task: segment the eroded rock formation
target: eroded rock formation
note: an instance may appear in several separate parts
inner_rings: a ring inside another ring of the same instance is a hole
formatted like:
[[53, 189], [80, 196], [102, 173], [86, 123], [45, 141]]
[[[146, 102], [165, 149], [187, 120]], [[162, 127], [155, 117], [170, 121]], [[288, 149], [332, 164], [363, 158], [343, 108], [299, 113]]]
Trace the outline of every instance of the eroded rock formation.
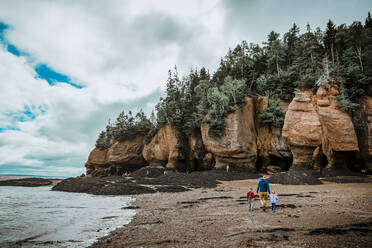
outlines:
[[321, 145], [322, 139], [321, 125], [313, 103], [313, 95], [311, 90], [307, 90], [295, 95], [295, 97], [289, 105], [285, 118], [284, 125], [282, 131], [282, 136], [285, 142], [290, 146], [293, 157], [293, 165], [311, 165], [313, 160], [313, 154], [316, 148]]
[[137, 136], [137, 137], [123, 141], [113, 141], [110, 148], [102, 150], [95, 148], [92, 150], [85, 165], [86, 166], [87, 174], [88, 175], [98, 176], [119, 175], [126, 171], [133, 171], [147, 165], [147, 164], [142, 155], [143, 145], [144, 136]]
[[362, 160], [361, 162], [372, 172], [372, 97], [364, 96], [361, 100], [361, 110], [357, 114], [357, 121], [359, 122], [358, 131], [358, 138], [360, 150], [360, 153]]
[[182, 142], [178, 139], [176, 129], [168, 124], [158, 130], [158, 131], [149, 144], [145, 145], [142, 153], [144, 158], [149, 164], [151, 166], [163, 166], [170, 169], [174, 169], [183, 168], [185, 165], [185, 155], [180, 153], [179, 148]]
[[341, 110], [338, 105], [337, 96], [339, 94], [337, 83], [333, 81], [330, 81], [320, 87], [315, 95], [309, 89], [298, 93], [289, 106], [285, 119], [283, 130], [283, 137], [286, 143], [291, 147], [291, 151], [293, 155], [293, 165], [313, 165], [316, 167], [320, 166], [319, 158], [322, 154], [326, 155], [328, 163], [327, 168], [346, 168], [348, 158], [350, 157], [351, 152], [358, 151], [358, 142], [351, 118], [348, 113]]
[[350, 152], [357, 151], [359, 150], [357, 137], [354, 128], [350, 115], [339, 108], [337, 98], [338, 93], [339, 95], [338, 86], [335, 82], [330, 82], [330, 84], [320, 86], [316, 94], [316, 100], [317, 112], [322, 128], [322, 151], [327, 156], [328, 162], [327, 168], [346, 168], [346, 163], [349, 156], [350, 158]]
[[209, 152], [215, 157], [215, 168], [219, 169], [224, 168], [228, 165], [239, 167], [245, 167], [255, 169], [255, 164], [257, 156], [256, 131], [255, 130], [254, 102], [252, 98], [246, 98], [246, 104], [242, 107], [237, 109], [225, 117], [226, 128], [224, 134], [219, 137], [213, 136], [208, 133], [209, 126], [206, 122], [201, 125], [201, 130], [203, 142], [206, 149]]
[[[265, 112], [268, 106], [268, 97], [260, 98], [262, 97], [256, 99], [256, 121], [257, 139], [257, 143], [258, 155], [262, 165], [258, 165], [268, 170], [266, 171], [279, 171], [288, 169], [290, 165], [290, 159], [292, 155], [289, 147], [284, 141], [281, 134], [281, 129], [268, 124], [262, 124], [257, 121], [260, 114]], [[284, 113], [287, 111], [289, 103], [280, 100], [280, 107]]]

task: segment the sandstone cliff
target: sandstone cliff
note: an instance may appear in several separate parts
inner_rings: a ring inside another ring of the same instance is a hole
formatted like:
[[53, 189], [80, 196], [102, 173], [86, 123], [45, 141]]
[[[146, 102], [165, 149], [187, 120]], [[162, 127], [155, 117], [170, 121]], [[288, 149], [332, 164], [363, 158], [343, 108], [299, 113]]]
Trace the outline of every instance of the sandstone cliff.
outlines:
[[361, 100], [360, 105], [361, 103], [361, 110], [357, 114], [357, 119], [359, 123], [358, 131], [358, 138], [360, 150], [360, 153], [362, 160], [361, 162], [372, 172], [372, 97], [364, 96]]
[[158, 131], [149, 144], [145, 145], [142, 153], [144, 158], [149, 164], [151, 166], [163, 166], [170, 169], [174, 169], [183, 168], [185, 165], [185, 155], [180, 153], [179, 148], [181, 142], [177, 136], [177, 131], [171, 125], [167, 124], [158, 130]]
[[311, 90], [306, 90], [298, 93], [289, 106], [285, 119], [283, 130], [283, 137], [286, 143], [291, 147], [291, 151], [293, 155], [293, 165], [309, 165], [320, 166], [319, 158], [322, 154], [326, 155], [328, 162], [327, 168], [346, 168], [347, 159], [352, 151], [358, 151], [358, 142], [352, 121], [350, 116], [339, 108], [337, 99], [338, 91], [338, 85], [333, 81], [327, 82], [327, 84], [320, 86], [316, 94], [314, 96]]
[[[289, 147], [284, 141], [281, 134], [281, 129], [268, 124], [263, 124], [259, 123], [258, 118], [260, 114], [265, 112], [268, 106], [268, 97], [260, 98], [262, 97], [256, 99], [255, 108], [256, 106], [256, 117], [257, 143], [258, 155], [263, 167], [271, 171], [279, 171], [284, 170], [289, 168], [290, 164], [290, 159], [292, 155]], [[279, 105], [283, 112], [286, 113], [289, 103], [281, 100]]]
[[256, 161], [257, 155], [256, 132], [255, 128], [254, 107], [254, 102], [252, 98], [246, 98], [246, 104], [242, 107], [237, 109], [225, 117], [226, 128], [224, 133], [221, 137], [217, 137], [209, 135], [208, 132], [209, 127], [207, 123], [203, 123], [201, 126], [201, 130], [203, 142], [207, 151], [214, 155], [215, 161], [215, 168], [219, 169], [224, 168], [228, 165], [231, 165], [239, 167], [245, 167], [254, 169]]
[[143, 145], [144, 136], [137, 136], [137, 137], [123, 141], [113, 141], [111, 146], [107, 149], [101, 150], [97, 148], [94, 148], [89, 155], [88, 160], [85, 165], [87, 171], [87, 175], [101, 175], [105, 176], [110, 175], [120, 175], [127, 170], [132, 171], [140, 168], [147, 165], [147, 164], [142, 155]]
[[297, 94], [290, 104], [287, 111], [282, 132], [283, 139], [290, 147], [293, 157], [293, 165], [305, 165], [312, 164], [313, 156], [316, 147], [321, 145], [322, 138], [321, 125], [313, 103], [313, 95], [311, 89]]
[[316, 94], [316, 99], [317, 113], [322, 126], [322, 151], [327, 156], [328, 162], [327, 167], [342, 168], [346, 168], [346, 163], [349, 156], [350, 158], [350, 152], [359, 150], [358, 146], [358, 142], [352, 121], [349, 114], [339, 109], [337, 98], [336, 98], [339, 93], [337, 83], [331, 81], [329, 85], [319, 87]]

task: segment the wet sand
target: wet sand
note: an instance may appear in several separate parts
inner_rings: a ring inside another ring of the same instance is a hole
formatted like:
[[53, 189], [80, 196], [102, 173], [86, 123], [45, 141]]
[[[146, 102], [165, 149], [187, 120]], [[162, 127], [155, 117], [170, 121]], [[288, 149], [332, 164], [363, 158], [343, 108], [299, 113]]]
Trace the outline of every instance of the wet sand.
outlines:
[[90, 247], [269, 247], [370, 247], [372, 243], [372, 183], [356, 184], [342, 184], [328, 183], [321, 185], [271, 185], [272, 190], [276, 191], [279, 196], [277, 213], [273, 213], [268, 206], [266, 212], [261, 209], [259, 200], [255, 201], [254, 211], [249, 213], [246, 198], [247, 187], [256, 185], [257, 179], [224, 182], [215, 188], [207, 189], [202, 188], [180, 193], [160, 193], [139, 195], [132, 208], [137, 208], [137, 213], [131, 223], [114, 231], [107, 236], [100, 239]]

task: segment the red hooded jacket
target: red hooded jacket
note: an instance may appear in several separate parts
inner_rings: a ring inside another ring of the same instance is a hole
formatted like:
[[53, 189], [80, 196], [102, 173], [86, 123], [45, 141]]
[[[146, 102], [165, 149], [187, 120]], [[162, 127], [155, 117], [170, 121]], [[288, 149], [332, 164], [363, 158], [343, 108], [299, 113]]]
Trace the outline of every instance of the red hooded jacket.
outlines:
[[247, 193], [247, 200], [251, 200], [255, 197], [255, 193], [251, 190], [250, 189]]

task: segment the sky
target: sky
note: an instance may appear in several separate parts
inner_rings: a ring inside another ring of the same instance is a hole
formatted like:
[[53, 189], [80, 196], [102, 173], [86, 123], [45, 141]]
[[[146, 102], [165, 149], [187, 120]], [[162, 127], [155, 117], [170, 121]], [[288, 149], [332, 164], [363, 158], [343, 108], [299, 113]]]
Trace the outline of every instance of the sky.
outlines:
[[11, 174], [57, 176], [76, 176], [86, 171], [84, 165], [99, 133], [110, 119], [114, 121], [119, 112], [142, 109], [148, 114], [153, 110], [157, 101], [164, 93], [168, 70], [177, 66], [180, 75], [184, 75], [194, 68], [206, 67], [211, 73], [215, 71], [221, 57], [243, 40], [260, 44], [266, 39], [268, 33], [273, 30], [281, 34], [289, 30], [294, 22], [303, 30], [308, 22], [314, 30], [318, 26], [323, 29], [329, 18], [337, 24], [350, 24], [354, 21], [364, 21], [368, 11], [372, 11], [372, 0], [315, 0], [309, 1], [287, 0], [155, 0], [88, 0], [0, 0], [0, 174]]

